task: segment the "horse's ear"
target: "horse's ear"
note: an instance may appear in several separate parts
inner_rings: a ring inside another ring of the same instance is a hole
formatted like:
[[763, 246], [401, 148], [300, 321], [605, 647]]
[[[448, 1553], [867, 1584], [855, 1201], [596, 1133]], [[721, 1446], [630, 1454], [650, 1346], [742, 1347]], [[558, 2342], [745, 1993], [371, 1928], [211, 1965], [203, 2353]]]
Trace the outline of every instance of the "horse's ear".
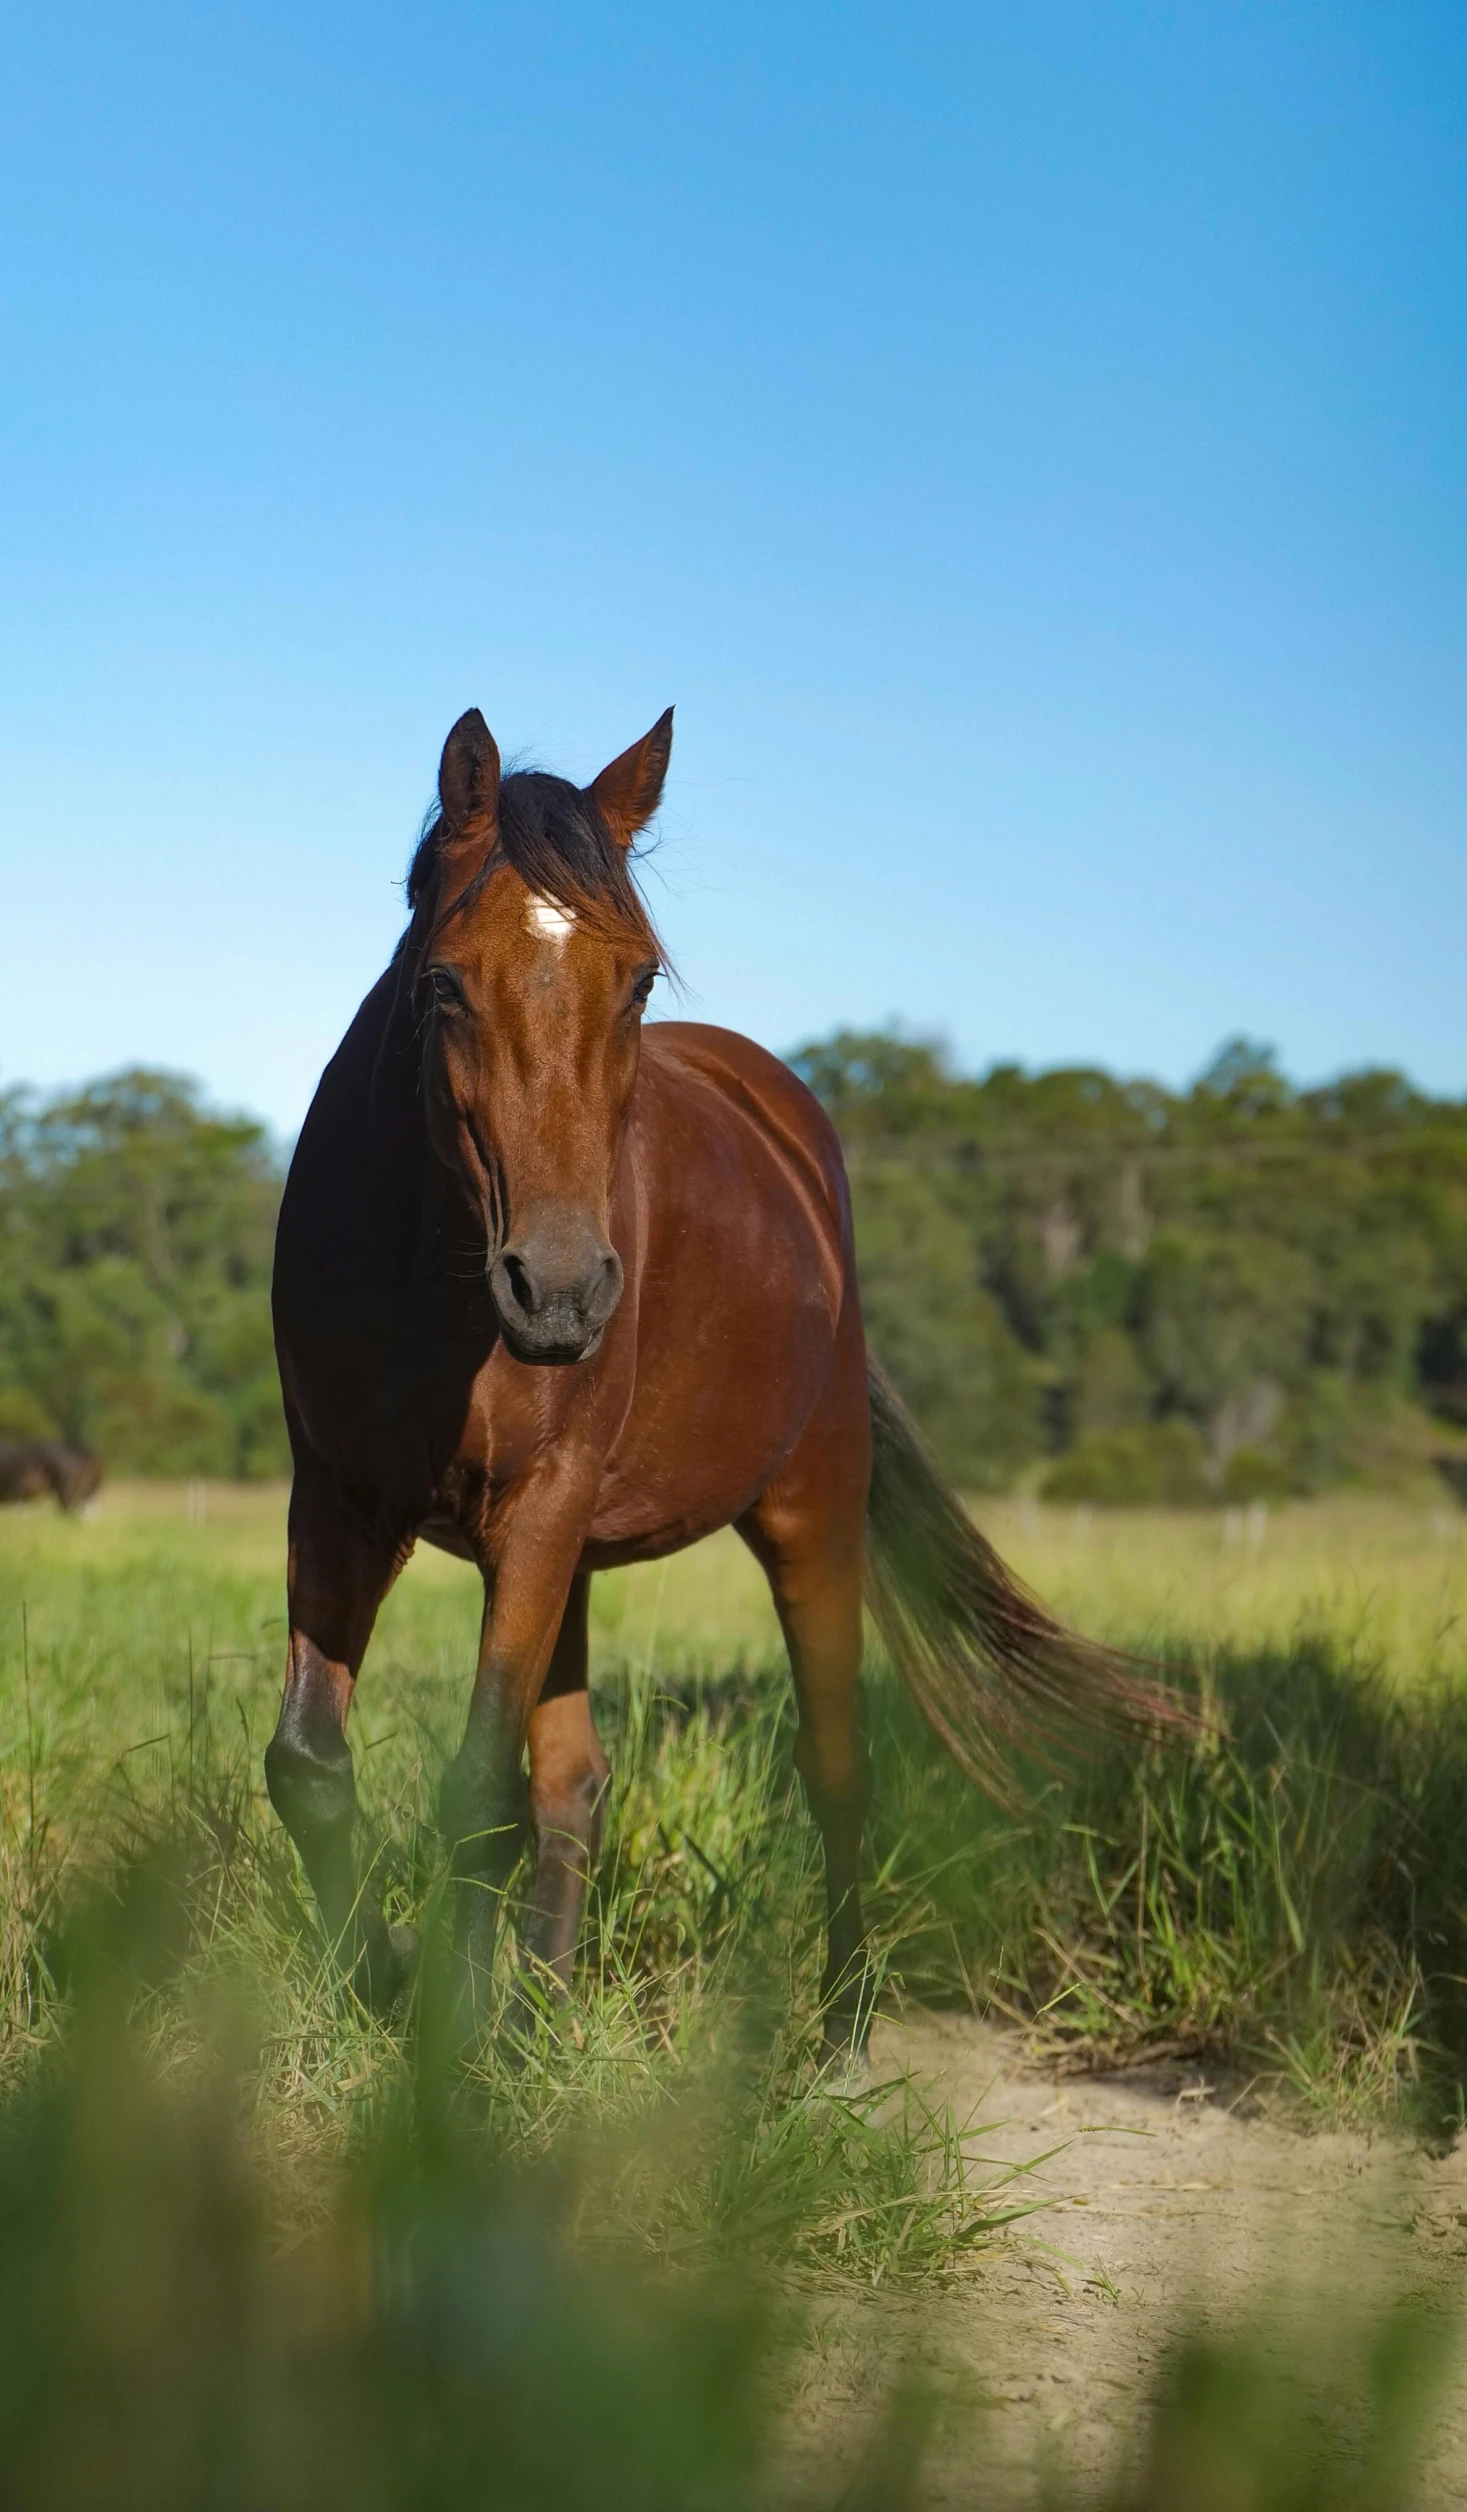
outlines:
[[650, 731], [601, 771], [587, 791], [619, 844], [625, 848], [658, 808], [670, 759], [674, 710], [670, 706]]
[[439, 794], [444, 820], [451, 832], [473, 822], [494, 821], [497, 817], [501, 767], [499, 750], [480, 709], [471, 707], [453, 726], [444, 745], [439, 772]]

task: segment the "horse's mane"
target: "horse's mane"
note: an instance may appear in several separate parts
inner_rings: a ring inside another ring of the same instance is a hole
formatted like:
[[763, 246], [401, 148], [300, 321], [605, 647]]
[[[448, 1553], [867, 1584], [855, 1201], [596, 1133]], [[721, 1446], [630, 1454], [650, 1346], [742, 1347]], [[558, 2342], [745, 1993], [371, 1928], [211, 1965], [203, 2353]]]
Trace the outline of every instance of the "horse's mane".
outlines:
[[[566, 779], [528, 768], [506, 774], [499, 787], [497, 834], [487, 856], [447, 911], [454, 915], [472, 906], [493, 873], [507, 863], [534, 893], [546, 897], [609, 938], [642, 946], [666, 966], [665, 953], [630, 869], [631, 850], [618, 844], [590, 795]], [[435, 806], [424, 826], [406, 879], [407, 904], [414, 916], [432, 891], [447, 827], [441, 806]]]

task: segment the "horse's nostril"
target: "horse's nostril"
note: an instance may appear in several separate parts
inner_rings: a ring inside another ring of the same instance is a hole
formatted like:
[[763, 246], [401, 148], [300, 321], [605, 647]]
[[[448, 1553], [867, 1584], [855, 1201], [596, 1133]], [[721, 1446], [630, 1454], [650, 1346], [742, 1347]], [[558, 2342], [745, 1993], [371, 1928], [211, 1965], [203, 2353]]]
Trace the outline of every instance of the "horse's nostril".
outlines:
[[623, 1285], [621, 1261], [598, 1240], [587, 1246], [587, 1234], [547, 1233], [521, 1240], [517, 1248], [503, 1248], [490, 1269], [490, 1289], [515, 1350], [551, 1359], [577, 1358], [598, 1336], [617, 1305]]
[[514, 1305], [527, 1317], [533, 1316], [537, 1305], [533, 1283], [519, 1256], [513, 1253], [506, 1253], [501, 1260], [500, 1270], [504, 1284]]

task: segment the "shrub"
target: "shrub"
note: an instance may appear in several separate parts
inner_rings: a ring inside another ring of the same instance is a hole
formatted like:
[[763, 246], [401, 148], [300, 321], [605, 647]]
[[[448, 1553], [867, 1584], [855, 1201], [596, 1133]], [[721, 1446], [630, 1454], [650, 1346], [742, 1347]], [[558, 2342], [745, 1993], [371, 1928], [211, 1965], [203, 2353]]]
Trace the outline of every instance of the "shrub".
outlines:
[[1046, 1500], [1093, 1503], [1105, 1506], [1182, 1506], [1206, 1504], [1215, 1497], [1207, 1481], [1202, 1443], [1192, 1426], [1178, 1420], [1096, 1435], [1087, 1438], [1051, 1469], [1040, 1488]]
[[1286, 1463], [1266, 1450], [1252, 1446], [1243, 1446], [1234, 1451], [1227, 1463], [1220, 1481], [1218, 1496], [1226, 1502], [1235, 1504], [1286, 1498], [1295, 1486]]
[[22, 1389], [0, 1390], [0, 1437], [25, 1440], [54, 1438], [57, 1434], [57, 1424], [34, 1396]]

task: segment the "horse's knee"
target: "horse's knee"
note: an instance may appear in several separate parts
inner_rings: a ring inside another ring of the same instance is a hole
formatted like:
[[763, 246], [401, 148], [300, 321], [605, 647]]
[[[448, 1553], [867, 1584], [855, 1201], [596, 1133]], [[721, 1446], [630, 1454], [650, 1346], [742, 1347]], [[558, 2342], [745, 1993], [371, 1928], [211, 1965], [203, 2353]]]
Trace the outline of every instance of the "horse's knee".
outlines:
[[499, 1757], [465, 1747], [445, 1768], [440, 1786], [439, 1826], [450, 1847], [455, 1872], [504, 1880], [515, 1865], [523, 1845], [526, 1822], [525, 1788], [520, 1772]]
[[563, 1851], [577, 1851], [588, 1870], [599, 1854], [609, 1769], [591, 1713], [588, 1693], [582, 1686], [543, 1698], [530, 1725], [530, 1808], [539, 1852], [542, 1857], [559, 1842]]
[[856, 1731], [831, 1736], [806, 1725], [797, 1731], [794, 1758], [812, 1812], [820, 1823], [845, 1817], [861, 1821], [867, 1809], [871, 1792], [868, 1760], [862, 1740]]
[[538, 1855], [558, 1846], [564, 1852], [579, 1851], [587, 1873], [594, 1867], [601, 1850], [610, 1773], [605, 1757], [598, 1751], [581, 1755], [573, 1766], [558, 1766], [553, 1772], [531, 1771], [530, 1808]]
[[290, 1836], [299, 1844], [323, 1842], [350, 1831], [356, 1807], [352, 1758], [344, 1737], [334, 1730], [312, 1732], [286, 1709], [264, 1756], [265, 1777], [270, 1800]]

